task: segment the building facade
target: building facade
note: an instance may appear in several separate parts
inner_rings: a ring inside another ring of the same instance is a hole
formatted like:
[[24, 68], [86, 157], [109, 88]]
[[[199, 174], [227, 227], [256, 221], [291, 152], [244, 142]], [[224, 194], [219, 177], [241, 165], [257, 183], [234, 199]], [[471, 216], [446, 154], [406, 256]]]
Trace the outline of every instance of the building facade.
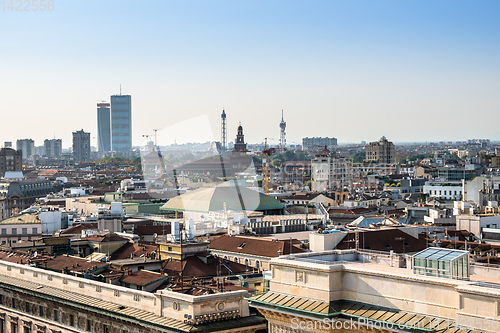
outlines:
[[48, 158], [57, 158], [61, 157], [62, 153], [62, 140], [60, 139], [48, 139], [44, 140], [44, 153], [43, 155]]
[[90, 133], [84, 132], [83, 129], [73, 133], [73, 155], [75, 163], [85, 162], [91, 160], [90, 151]]
[[[452, 268], [471, 278], [451, 278], [446, 274], [439, 274], [437, 265], [428, 276], [422, 273], [417, 256], [405, 256], [379, 253], [375, 251], [335, 250], [282, 256], [271, 260], [269, 289], [267, 293], [250, 298], [250, 305], [258, 309], [268, 319], [268, 329], [269, 333], [286, 332], [448, 332], [460, 332], [459, 325], [467, 326], [467, 332], [498, 332], [500, 318], [498, 308], [500, 292], [496, 286], [499, 270], [472, 265], [457, 265], [449, 260], [440, 260], [439, 267]], [[484, 282], [485, 277], [489, 279], [492, 283]], [[448, 250], [452, 256], [457, 251]]]
[[[17, 263], [0, 260], [0, 332], [48, 332], [55, 333], [70, 332], [129, 333], [190, 332], [254, 332], [265, 328], [265, 324], [261, 318], [250, 315], [247, 301], [243, 298], [249, 295], [246, 291], [236, 291], [197, 296], [162, 290], [153, 293], [105, 283]], [[20, 261], [26, 264], [26, 259]]]
[[131, 106], [131, 95], [111, 95], [111, 124], [110, 122], [111, 129], [111, 150], [117, 152], [130, 152], [132, 149], [132, 129]]
[[325, 137], [313, 137], [311, 138], [307, 137], [302, 139], [302, 144], [303, 150], [308, 150], [315, 149], [319, 147], [327, 147], [327, 149], [332, 150], [333, 148], [337, 146], [337, 138], [331, 137], [333, 138]]
[[312, 190], [316, 192], [320, 192], [340, 190], [351, 187], [353, 182], [353, 164], [351, 159], [339, 157], [332, 154], [329, 150], [325, 149], [317, 154], [311, 163], [311, 182]]
[[0, 151], [0, 177], [4, 177], [5, 172], [12, 171], [22, 171], [22, 152], [9, 148], [2, 148]]
[[32, 160], [33, 160], [35, 153], [35, 149], [34, 140], [30, 139], [21, 139], [16, 141], [16, 148], [18, 151], [22, 151], [22, 157], [23, 161]]
[[98, 152], [107, 152], [111, 151], [111, 114], [110, 103], [97, 103], [97, 122], [98, 138], [97, 136], [98, 144]]
[[382, 163], [391, 164], [395, 162], [395, 151], [394, 144], [386, 139], [384, 136], [379, 141], [375, 142], [371, 142], [366, 148], [366, 161], [378, 162]]

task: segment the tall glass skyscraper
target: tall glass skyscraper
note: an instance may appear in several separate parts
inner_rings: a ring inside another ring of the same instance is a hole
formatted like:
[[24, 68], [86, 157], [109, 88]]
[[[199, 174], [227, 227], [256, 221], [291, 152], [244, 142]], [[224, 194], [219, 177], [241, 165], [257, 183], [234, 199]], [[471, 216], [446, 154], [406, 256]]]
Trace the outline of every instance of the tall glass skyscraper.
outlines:
[[131, 112], [131, 95], [111, 95], [111, 150], [118, 152], [130, 152], [132, 148], [132, 135]]
[[97, 103], [97, 120], [98, 138], [97, 136], [98, 142], [98, 152], [107, 152], [111, 151], [111, 122], [110, 103]]

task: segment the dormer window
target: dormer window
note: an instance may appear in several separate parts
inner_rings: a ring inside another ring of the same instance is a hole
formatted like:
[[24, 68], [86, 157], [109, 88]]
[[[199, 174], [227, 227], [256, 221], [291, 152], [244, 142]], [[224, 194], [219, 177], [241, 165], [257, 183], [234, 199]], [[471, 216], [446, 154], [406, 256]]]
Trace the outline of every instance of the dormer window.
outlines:
[[243, 249], [243, 248], [246, 244], [247, 243], [242, 243], [239, 247], [238, 245], [238, 249]]

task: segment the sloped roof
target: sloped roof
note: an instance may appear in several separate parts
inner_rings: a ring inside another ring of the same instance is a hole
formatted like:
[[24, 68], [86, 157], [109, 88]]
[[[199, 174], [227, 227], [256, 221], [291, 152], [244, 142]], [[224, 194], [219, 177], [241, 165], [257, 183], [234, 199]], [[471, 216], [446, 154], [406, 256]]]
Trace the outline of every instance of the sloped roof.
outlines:
[[140, 271], [133, 272], [129, 274], [124, 275], [121, 279], [121, 281], [125, 283], [129, 283], [142, 286], [145, 286], [161, 279], [167, 279], [167, 276], [162, 274], [144, 270], [138, 270]]
[[95, 223], [91, 222], [93, 223], [82, 223], [74, 225], [60, 232], [62, 233], [59, 234], [66, 235], [80, 235], [83, 230], [93, 229], [97, 229], [99, 223]]
[[292, 253], [301, 253], [305, 251], [294, 246], [290, 246], [290, 240], [280, 240], [269, 238], [250, 236], [230, 236], [226, 234], [218, 237], [212, 240], [209, 246], [210, 249], [222, 251], [267, 257], [278, 257], [280, 252], [284, 255]]
[[128, 242], [121, 247], [111, 255], [111, 260], [117, 260], [124, 259], [141, 257], [141, 254], [145, 256], [157, 250], [157, 245], [142, 244], [132, 243]]
[[15, 224], [37, 224], [42, 222], [38, 219], [38, 214], [34, 213], [35, 214], [29, 213], [19, 215], [15, 216], [0, 221], [0, 225]]
[[[385, 229], [369, 231], [361, 231], [359, 234], [359, 247], [362, 249], [367, 249], [379, 251], [389, 252], [392, 250], [396, 253], [412, 253], [421, 251], [427, 247], [426, 241], [421, 239], [416, 238], [396, 228], [391, 228], [389, 229]], [[355, 233], [353, 232], [347, 234], [337, 246], [336, 249], [351, 249], [355, 248]], [[403, 251], [403, 241], [406, 244]]]
[[228, 185], [224, 184], [214, 187], [205, 187], [181, 195], [171, 199], [161, 208], [162, 210], [206, 212], [215, 211], [224, 211], [224, 209], [236, 211], [247, 210], [254, 210], [261, 211], [277, 209], [283, 209], [284, 205], [274, 198], [259, 192], [240, 186], [234, 185]]
[[184, 277], [207, 277], [221, 275], [228, 275], [246, 272], [247, 268], [245, 265], [220, 258], [215, 258], [215, 261], [211, 264], [207, 264], [196, 256], [191, 256], [181, 261], [177, 260], [169, 260], [164, 267], [165, 272], [171, 276], [178, 276], [181, 271]]

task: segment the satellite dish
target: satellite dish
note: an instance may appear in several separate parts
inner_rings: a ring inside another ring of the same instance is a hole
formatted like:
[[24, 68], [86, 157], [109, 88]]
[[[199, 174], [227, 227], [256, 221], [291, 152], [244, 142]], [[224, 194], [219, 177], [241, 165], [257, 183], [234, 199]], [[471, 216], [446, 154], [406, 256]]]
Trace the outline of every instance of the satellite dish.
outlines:
[[241, 218], [242, 217], [238, 214], [235, 214], [233, 218], [235, 222], [240, 222]]

